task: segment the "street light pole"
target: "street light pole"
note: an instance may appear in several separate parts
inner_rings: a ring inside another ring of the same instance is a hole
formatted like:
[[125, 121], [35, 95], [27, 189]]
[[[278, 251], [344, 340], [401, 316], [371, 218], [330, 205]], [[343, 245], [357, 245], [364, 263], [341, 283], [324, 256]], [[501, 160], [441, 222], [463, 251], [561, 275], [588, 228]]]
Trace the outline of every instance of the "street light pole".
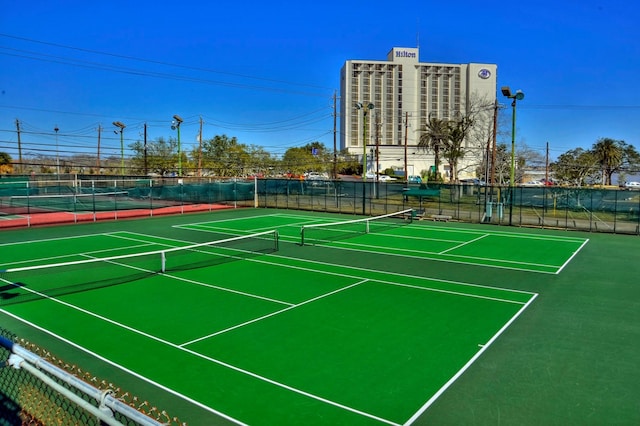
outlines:
[[56, 140], [56, 169], [58, 177], [58, 181], [60, 178], [60, 171], [59, 154], [58, 135], [59, 129], [57, 125], [54, 128]]
[[174, 114], [173, 119], [174, 117], [174, 122], [172, 126], [172, 129], [177, 129], [177, 133], [178, 153], [178, 176], [182, 176], [182, 167], [181, 148], [180, 129], [180, 125], [183, 121], [183, 119], [179, 116]]
[[371, 103], [365, 104], [359, 102], [354, 106], [358, 110], [363, 109], [363, 170], [362, 174], [363, 181], [366, 181], [367, 157], [367, 153], [366, 149], [367, 143], [367, 118], [368, 112], [375, 108], [374, 104]]
[[126, 125], [121, 122], [115, 120], [112, 124], [120, 129], [118, 130], [120, 131], [114, 131], [115, 134], [120, 133], [121, 155], [121, 176], [124, 176], [124, 143], [123, 132]]
[[517, 90], [515, 94], [513, 94], [508, 86], [503, 86], [501, 89], [502, 94], [506, 97], [512, 100], [512, 120], [511, 143], [511, 162], [510, 179], [511, 195], [509, 225], [513, 224], [512, 223], [513, 195], [515, 184], [515, 145], [516, 123], [516, 107], [517, 101], [524, 99], [524, 94], [521, 90]]
[[363, 216], [366, 211], [366, 184], [367, 162], [367, 153], [366, 149], [367, 135], [367, 115], [369, 111], [375, 108], [374, 104], [370, 103], [366, 104], [359, 102], [354, 106], [358, 110], [363, 109], [363, 169], [362, 173], [363, 187]]

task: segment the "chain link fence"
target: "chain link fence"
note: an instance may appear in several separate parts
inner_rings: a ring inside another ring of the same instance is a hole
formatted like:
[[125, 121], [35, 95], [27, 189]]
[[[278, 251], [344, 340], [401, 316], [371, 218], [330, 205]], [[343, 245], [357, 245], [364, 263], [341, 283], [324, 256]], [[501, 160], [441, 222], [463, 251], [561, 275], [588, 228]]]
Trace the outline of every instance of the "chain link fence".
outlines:
[[414, 208], [421, 219], [451, 220], [502, 225], [539, 227], [640, 235], [640, 191], [606, 188], [532, 187], [493, 187], [463, 184], [456, 185], [446, 184], [407, 184], [400, 182], [378, 182], [314, 180], [262, 179], [257, 182], [258, 206], [265, 207], [331, 212], [359, 215], [379, 215], [410, 208]]
[[13, 177], [0, 179], [0, 226], [29, 226], [33, 223], [53, 223], [124, 218], [132, 215], [145, 216], [213, 210], [215, 206], [238, 207], [259, 207], [333, 212], [357, 215], [380, 215], [413, 207], [421, 219], [439, 219], [516, 226], [528, 226], [640, 235], [640, 191], [616, 188], [578, 188], [554, 186], [530, 187], [494, 187], [466, 184], [407, 184], [399, 181], [377, 182], [357, 180], [287, 179], [263, 179], [165, 178], [123, 178], [92, 176], [69, 176], [53, 182], [42, 177]]
[[[167, 412], [105, 380], [97, 378], [79, 366], [67, 363], [39, 346], [19, 338], [8, 330], [0, 327], [0, 338], [6, 343], [12, 342], [12, 346], [19, 345], [20, 355], [28, 354], [29, 361], [8, 348], [8, 343], [0, 346], [0, 425], [90, 425], [101, 426], [107, 424], [113, 425], [144, 426], [154, 425], [185, 426], [178, 418], [170, 416]], [[104, 402], [107, 398], [115, 402], [109, 405], [117, 408], [105, 410]], [[96, 411], [109, 420], [106, 422], [95, 415]], [[90, 393], [82, 391], [91, 389]], [[36, 363], [28, 362], [37, 359]]]

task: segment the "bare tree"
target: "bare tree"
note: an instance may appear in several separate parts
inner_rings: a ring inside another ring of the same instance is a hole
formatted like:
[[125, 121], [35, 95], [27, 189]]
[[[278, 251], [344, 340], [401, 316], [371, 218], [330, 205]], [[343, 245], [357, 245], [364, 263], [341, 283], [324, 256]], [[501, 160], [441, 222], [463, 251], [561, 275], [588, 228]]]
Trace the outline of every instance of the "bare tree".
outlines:
[[460, 169], [460, 163], [464, 162], [462, 169], [476, 168], [482, 163], [487, 142], [493, 139], [493, 114], [495, 101], [490, 101], [485, 98], [481, 98], [473, 94], [467, 109], [464, 113], [457, 113], [453, 119], [439, 119], [431, 116], [425, 127], [418, 143], [418, 147], [434, 153], [436, 172], [438, 172], [440, 156], [446, 159], [450, 169], [450, 182], [457, 182]]

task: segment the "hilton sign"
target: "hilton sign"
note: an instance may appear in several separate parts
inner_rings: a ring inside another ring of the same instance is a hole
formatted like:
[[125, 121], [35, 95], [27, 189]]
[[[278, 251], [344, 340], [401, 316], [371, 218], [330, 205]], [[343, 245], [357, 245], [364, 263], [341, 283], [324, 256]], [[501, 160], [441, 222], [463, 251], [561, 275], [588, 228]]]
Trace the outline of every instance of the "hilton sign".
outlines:
[[400, 58], [416, 58], [416, 52], [402, 51], [395, 51], [395, 57]]

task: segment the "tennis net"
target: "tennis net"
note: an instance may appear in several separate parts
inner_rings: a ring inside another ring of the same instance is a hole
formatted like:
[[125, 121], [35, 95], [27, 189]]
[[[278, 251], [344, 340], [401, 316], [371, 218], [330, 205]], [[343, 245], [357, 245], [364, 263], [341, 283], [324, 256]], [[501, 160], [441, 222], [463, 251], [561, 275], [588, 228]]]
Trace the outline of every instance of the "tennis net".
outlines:
[[384, 232], [386, 230], [411, 223], [413, 218], [413, 208], [383, 215], [339, 222], [304, 225], [301, 228], [301, 245], [310, 244], [316, 244], [340, 240], [349, 238], [364, 234]]
[[10, 197], [8, 203], [9, 207], [16, 208], [27, 208], [35, 210], [52, 211], [70, 211], [68, 212], [102, 210], [103, 205], [112, 210], [120, 202], [128, 200], [129, 196], [128, 191], [116, 191], [114, 192], [78, 193], [66, 194], [28, 195], [15, 195]]
[[203, 243], [180, 246], [165, 246], [161, 249], [139, 253], [130, 253], [104, 257], [95, 257], [95, 254], [82, 254], [75, 256], [75, 260], [52, 264], [37, 264], [10, 268], [0, 271], [0, 305], [21, 302], [34, 299], [56, 297], [136, 281], [151, 275], [204, 268], [232, 261], [244, 259], [278, 251], [278, 233], [276, 229], [262, 232]]

